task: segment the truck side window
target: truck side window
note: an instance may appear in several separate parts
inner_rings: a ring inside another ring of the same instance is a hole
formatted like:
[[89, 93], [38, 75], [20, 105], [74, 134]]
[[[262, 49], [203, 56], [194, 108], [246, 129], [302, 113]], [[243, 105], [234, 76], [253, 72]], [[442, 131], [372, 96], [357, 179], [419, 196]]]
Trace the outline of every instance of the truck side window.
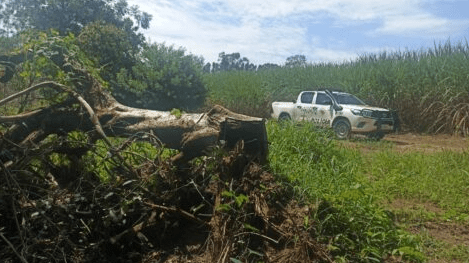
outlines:
[[301, 103], [310, 104], [311, 104], [313, 99], [314, 93], [312, 92], [303, 92], [301, 96]]
[[332, 101], [326, 94], [322, 93], [318, 93], [316, 100], [316, 104], [323, 105], [332, 105]]

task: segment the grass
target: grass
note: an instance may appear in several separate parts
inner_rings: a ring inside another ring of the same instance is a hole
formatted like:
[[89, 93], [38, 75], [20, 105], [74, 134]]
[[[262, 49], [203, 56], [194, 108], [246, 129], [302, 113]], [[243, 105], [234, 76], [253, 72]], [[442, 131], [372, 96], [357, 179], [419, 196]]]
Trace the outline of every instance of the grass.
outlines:
[[469, 253], [469, 248], [464, 245], [452, 245], [442, 242], [436, 241], [431, 238], [429, 238], [425, 241], [427, 245], [427, 249], [428, 253], [433, 255], [433, 261], [438, 262], [438, 261], [455, 262], [467, 262]]
[[290, 181], [297, 182], [309, 191], [311, 199], [321, 198], [325, 196], [335, 196], [345, 193], [350, 189], [349, 185], [355, 185], [356, 179], [353, 175], [353, 171], [358, 169], [354, 161], [359, 156], [347, 156], [337, 148], [331, 131], [326, 129], [319, 129], [310, 123], [302, 123], [298, 125], [289, 122], [280, 124], [274, 121], [270, 121], [267, 126], [268, 130], [270, 145], [269, 149], [270, 153], [269, 161], [272, 169], [278, 173], [283, 175]]
[[[430, 235], [426, 227], [427, 223], [446, 226], [440, 231], [450, 231], [440, 233], [451, 239], [451, 231], [459, 231], [457, 227], [469, 226], [469, 180], [469, 152], [455, 152], [449, 151], [425, 153], [421, 152], [413, 152], [401, 153], [394, 150], [392, 143], [384, 141], [355, 140], [351, 142], [334, 140], [329, 130], [319, 129], [308, 123], [293, 124], [269, 121], [267, 125], [270, 143], [270, 168], [280, 179], [296, 185], [299, 198], [317, 207], [310, 217], [314, 219], [319, 240], [327, 244], [334, 255], [337, 262], [371, 262], [375, 260], [385, 260], [390, 257], [400, 257], [410, 262], [432, 260], [441, 260], [463, 262], [469, 258], [469, 246], [462, 244], [455, 244]], [[366, 153], [361, 153], [360, 148], [374, 149]], [[410, 229], [420, 229], [416, 234], [409, 233]], [[354, 148], [347, 147], [348, 143], [354, 143]]]
[[424, 202], [431, 202], [446, 211], [446, 219], [455, 220], [461, 220], [469, 223], [469, 182], [467, 179], [469, 175], [469, 152], [460, 153], [448, 151], [429, 154], [416, 152], [404, 153], [398, 153], [391, 150], [386, 150], [367, 157], [362, 172], [370, 177], [377, 195], [382, 199], [391, 199], [402, 198]]
[[271, 92], [267, 82], [258, 77], [256, 73], [244, 71], [231, 71], [229, 72], [222, 72], [211, 75], [205, 75], [205, 84], [210, 87], [209, 92], [209, 104], [220, 104], [235, 112], [250, 115], [256, 115], [262, 117], [268, 117], [270, 114], [270, 104], [272, 100], [270, 97]]
[[361, 173], [361, 166], [364, 161], [357, 151], [351, 151], [339, 147], [329, 130], [318, 129], [309, 123], [294, 124], [290, 122], [280, 123], [271, 120], [267, 125], [270, 143], [270, 154], [269, 161], [271, 170], [281, 178], [296, 185], [300, 194], [306, 201], [315, 204], [316, 209], [310, 216], [314, 219], [318, 240], [328, 245], [337, 262], [354, 262], [381, 261], [391, 256], [399, 256], [415, 261], [422, 261], [424, 257], [420, 250], [420, 238], [397, 227], [388, 213], [379, 206], [373, 192], [372, 186]]
[[469, 226], [469, 183], [467, 179], [469, 175], [469, 152], [460, 152], [446, 151], [429, 153], [415, 152], [400, 153], [394, 150], [388, 143], [380, 142], [353, 142], [360, 144], [355, 148], [368, 147], [374, 143], [373, 152], [362, 155], [361, 164], [357, 174], [368, 180], [370, 187], [370, 193], [381, 207], [390, 211], [395, 222], [402, 229], [418, 228], [419, 232], [420, 245], [427, 256], [427, 260], [465, 262], [469, 256], [469, 246], [462, 244], [456, 244], [456, 240], [449, 242], [430, 235], [426, 227], [428, 223], [444, 226], [441, 230], [435, 228], [434, 231], [441, 231], [440, 235], [446, 236], [451, 241], [451, 235], [458, 235], [458, 226], [462, 228]]

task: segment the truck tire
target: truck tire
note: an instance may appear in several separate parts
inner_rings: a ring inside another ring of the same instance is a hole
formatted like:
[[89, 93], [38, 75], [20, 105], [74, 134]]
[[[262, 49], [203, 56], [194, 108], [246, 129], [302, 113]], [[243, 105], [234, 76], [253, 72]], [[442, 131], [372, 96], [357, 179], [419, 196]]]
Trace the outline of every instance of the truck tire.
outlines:
[[291, 118], [289, 114], [284, 112], [280, 114], [278, 118], [278, 120], [279, 122], [291, 120]]
[[351, 130], [350, 125], [348, 121], [344, 119], [340, 119], [336, 121], [335, 121], [333, 125], [333, 129], [335, 133], [337, 138], [342, 140], [347, 139], [351, 136], [350, 135]]

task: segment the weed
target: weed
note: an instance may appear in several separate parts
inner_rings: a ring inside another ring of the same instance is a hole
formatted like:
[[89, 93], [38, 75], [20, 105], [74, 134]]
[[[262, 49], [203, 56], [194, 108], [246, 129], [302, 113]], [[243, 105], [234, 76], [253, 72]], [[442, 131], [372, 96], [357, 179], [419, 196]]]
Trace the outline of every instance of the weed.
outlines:
[[327, 130], [319, 129], [312, 124], [308, 123], [295, 124], [290, 122], [282, 123], [272, 121], [267, 124], [270, 142], [270, 167], [276, 173], [299, 186], [304, 192], [309, 200], [315, 200], [317, 209], [311, 214], [311, 218], [305, 219], [305, 226], [309, 226], [311, 222], [315, 222], [314, 227], [318, 236], [318, 240], [328, 245], [329, 249], [337, 260], [342, 259], [346, 261], [380, 261], [392, 254], [396, 254], [414, 261], [423, 261], [424, 257], [420, 251], [419, 240], [412, 235], [401, 230], [394, 224], [393, 219], [386, 211], [379, 207], [369, 183], [359, 172], [363, 161], [356, 151], [346, 151], [337, 146], [332, 134]]
[[363, 173], [368, 175], [373, 180], [373, 184], [377, 198], [386, 199], [402, 198], [426, 202], [430, 202], [447, 211], [445, 214], [448, 219], [466, 219], [468, 213], [467, 206], [469, 182], [467, 180], [469, 165], [469, 153], [445, 152], [429, 154], [413, 152], [403, 154], [388, 150], [385, 150], [374, 155], [368, 159], [363, 167]]
[[175, 108], [171, 110], [170, 113], [170, 114], [175, 116], [175, 117], [179, 119], [180, 117], [181, 119], [181, 117], [184, 112], [185, 111], [181, 111], [180, 109], [177, 109]]

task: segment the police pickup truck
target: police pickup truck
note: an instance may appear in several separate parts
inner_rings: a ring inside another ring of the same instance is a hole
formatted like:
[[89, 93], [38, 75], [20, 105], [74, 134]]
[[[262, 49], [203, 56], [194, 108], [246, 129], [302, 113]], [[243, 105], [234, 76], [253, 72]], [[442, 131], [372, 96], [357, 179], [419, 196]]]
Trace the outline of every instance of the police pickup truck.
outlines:
[[398, 121], [394, 112], [387, 109], [369, 106], [353, 95], [343, 92], [326, 91], [304, 91], [300, 93], [296, 102], [272, 102], [272, 108], [273, 112], [272, 117], [279, 120], [310, 121], [322, 126], [332, 128], [339, 139], [345, 139], [349, 138], [351, 134], [363, 134], [378, 140], [384, 137], [386, 133], [394, 132], [397, 129]]

